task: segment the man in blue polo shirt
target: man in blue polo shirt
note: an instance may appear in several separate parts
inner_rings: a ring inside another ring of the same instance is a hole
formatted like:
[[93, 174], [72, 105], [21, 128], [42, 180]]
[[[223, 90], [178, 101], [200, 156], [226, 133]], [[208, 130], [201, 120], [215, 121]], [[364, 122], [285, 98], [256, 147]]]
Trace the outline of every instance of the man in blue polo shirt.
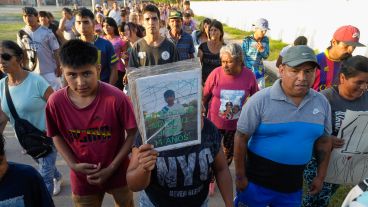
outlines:
[[332, 145], [329, 136], [331, 132], [331, 108], [325, 97], [311, 88], [315, 78], [315, 71], [318, 66], [316, 58], [312, 49], [303, 45], [291, 47], [284, 56], [282, 64], [279, 68], [281, 78], [270, 87], [258, 92], [250, 98], [244, 107], [239, 118], [235, 140], [234, 156], [236, 175], [236, 183], [237, 195], [235, 199], [235, 206], [262, 207], [270, 206], [277, 207], [289, 207], [301, 206], [303, 178], [303, 171], [305, 166], [311, 158], [314, 149], [314, 154], [318, 159], [318, 172], [311, 185], [308, 193], [314, 194], [321, 190], [327, 169]]
[[174, 10], [172, 10], [169, 15], [169, 23], [170, 29], [167, 33], [167, 37], [169, 40], [175, 44], [179, 54], [179, 60], [184, 60], [189, 59], [194, 57], [194, 53], [195, 51], [192, 38], [191, 35], [183, 31], [182, 28], [183, 21], [181, 12]]

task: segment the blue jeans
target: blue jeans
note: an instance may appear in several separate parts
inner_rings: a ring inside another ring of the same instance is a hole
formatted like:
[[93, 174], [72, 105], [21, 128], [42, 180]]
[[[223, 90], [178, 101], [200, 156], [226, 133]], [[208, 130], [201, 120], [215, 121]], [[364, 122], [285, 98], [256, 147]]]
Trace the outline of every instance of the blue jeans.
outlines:
[[35, 161], [38, 163], [39, 167], [39, 173], [40, 173], [42, 177], [51, 196], [53, 195], [53, 187], [54, 189], [53, 179], [56, 178], [57, 180], [61, 179], [62, 175], [60, 173], [57, 169], [55, 165], [57, 156], [57, 152], [55, 148], [53, 148], [53, 151], [46, 156], [38, 159]]
[[[142, 207], [155, 207], [151, 202], [144, 190], [142, 190], [141, 192], [140, 190], [139, 197], [139, 206]], [[208, 207], [208, 197], [203, 203], [201, 206], [202, 207]]]
[[275, 191], [250, 182], [249, 182], [247, 187], [242, 192], [238, 192], [234, 200], [234, 207], [265, 207], [269, 206], [274, 207], [300, 207], [301, 205], [302, 193], [302, 189], [292, 193], [284, 193]]

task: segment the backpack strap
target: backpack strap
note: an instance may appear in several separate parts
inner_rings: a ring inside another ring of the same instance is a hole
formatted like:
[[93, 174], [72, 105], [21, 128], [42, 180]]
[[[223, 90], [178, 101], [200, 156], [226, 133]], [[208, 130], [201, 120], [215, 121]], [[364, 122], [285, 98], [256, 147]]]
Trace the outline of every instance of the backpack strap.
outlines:
[[9, 91], [8, 82], [8, 77], [6, 77], [5, 84], [5, 88], [6, 98], [8, 106], [9, 109], [14, 119], [17, 120], [19, 119], [19, 115], [17, 113], [15, 108]]

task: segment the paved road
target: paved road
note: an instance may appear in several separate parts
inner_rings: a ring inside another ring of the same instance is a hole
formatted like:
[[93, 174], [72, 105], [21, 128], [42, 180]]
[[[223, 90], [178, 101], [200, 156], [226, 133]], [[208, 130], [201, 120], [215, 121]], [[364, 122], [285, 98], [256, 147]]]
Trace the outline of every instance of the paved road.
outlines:
[[[8, 124], [4, 132], [6, 143], [6, 154], [8, 161], [18, 162], [31, 165], [37, 168], [37, 164], [34, 162], [30, 156], [24, 155], [21, 152], [21, 148], [16, 138], [12, 127]], [[71, 195], [71, 191], [69, 175], [69, 169], [65, 161], [59, 155], [56, 163], [57, 167], [64, 177], [64, 181], [62, 186], [62, 190], [60, 194], [53, 197], [56, 207], [72, 207]], [[214, 197], [210, 197], [209, 204], [210, 207], [219, 207], [224, 206], [221, 196], [217, 188]], [[113, 200], [111, 196], [107, 194], [105, 197], [103, 204], [103, 207], [108, 207], [113, 206]], [[232, 164], [230, 167], [231, 172], [234, 173], [234, 167]], [[137, 203], [137, 193], [134, 193], [135, 203]]]

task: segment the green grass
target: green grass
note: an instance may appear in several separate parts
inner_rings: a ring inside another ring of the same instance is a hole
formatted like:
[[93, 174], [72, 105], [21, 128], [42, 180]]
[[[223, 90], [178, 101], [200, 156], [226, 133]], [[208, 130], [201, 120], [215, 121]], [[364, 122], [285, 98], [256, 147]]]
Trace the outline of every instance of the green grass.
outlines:
[[[19, 30], [25, 26], [24, 22], [23, 22], [21, 13], [0, 13], [0, 40], [11, 40], [16, 41], [16, 35]], [[52, 12], [55, 17], [55, 19], [59, 21], [61, 17], [61, 12]]]
[[22, 23], [11, 22], [13, 23], [8, 22], [10, 23], [0, 23], [0, 40], [11, 40], [15, 41], [16, 39], [16, 35], [18, 30], [19, 31], [23, 26], [24, 28], [24, 23], [20, 22]]

